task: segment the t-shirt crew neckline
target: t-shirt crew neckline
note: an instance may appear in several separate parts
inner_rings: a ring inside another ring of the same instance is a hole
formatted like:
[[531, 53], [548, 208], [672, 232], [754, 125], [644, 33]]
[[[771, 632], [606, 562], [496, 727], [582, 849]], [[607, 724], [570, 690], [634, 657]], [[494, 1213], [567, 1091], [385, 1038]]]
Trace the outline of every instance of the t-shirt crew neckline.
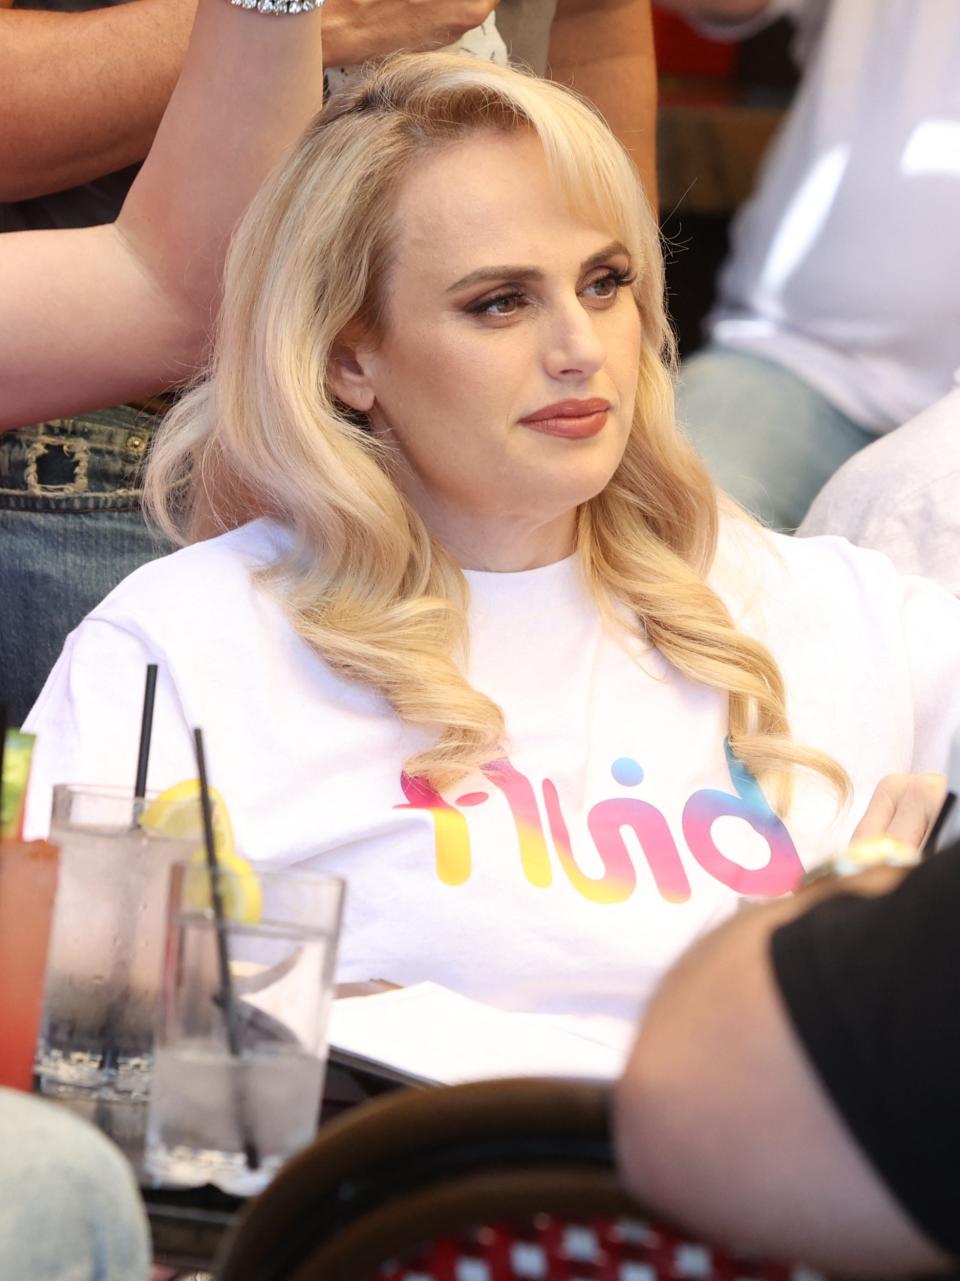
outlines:
[[510, 616], [521, 610], [525, 612], [549, 610], [555, 615], [558, 610], [565, 616], [571, 611], [577, 615], [591, 611], [592, 596], [583, 574], [579, 553], [575, 552], [556, 562], [526, 570], [500, 572], [476, 570], [462, 570], [468, 586], [471, 616], [476, 620], [490, 611], [506, 611]]
[[506, 588], [528, 589], [544, 583], [552, 584], [572, 581], [581, 579], [578, 551], [574, 551], [561, 559], [544, 565], [524, 570], [497, 571], [461, 569], [472, 588], [495, 590], [500, 587]]

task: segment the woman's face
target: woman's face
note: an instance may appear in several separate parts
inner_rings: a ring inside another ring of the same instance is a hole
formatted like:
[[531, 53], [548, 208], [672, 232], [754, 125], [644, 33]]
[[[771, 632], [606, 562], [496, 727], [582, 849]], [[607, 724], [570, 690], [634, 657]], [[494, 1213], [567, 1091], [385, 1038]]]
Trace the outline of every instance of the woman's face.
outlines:
[[369, 416], [373, 429], [398, 451], [397, 481], [429, 528], [468, 568], [519, 569], [556, 560], [573, 550], [576, 507], [603, 489], [621, 460], [633, 416], [641, 342], [640, 317], [629, 287], [635, 266], [609, 229], [577, 221], [563, 206], [548, 175], [540, 144], [530, 133], [499, 134], [492, 131], [425, 156], [406, 179], [398, 198], [393, 266], [386, 282], [385, 329], [375, 346], [352, 348], [333, 376], [338, 394]]

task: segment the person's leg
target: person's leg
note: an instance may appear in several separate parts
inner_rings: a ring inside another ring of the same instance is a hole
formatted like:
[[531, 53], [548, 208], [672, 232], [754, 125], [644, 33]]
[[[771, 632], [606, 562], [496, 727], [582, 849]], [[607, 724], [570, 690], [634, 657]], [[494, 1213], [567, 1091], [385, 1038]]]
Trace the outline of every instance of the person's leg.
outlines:
[[122, 407], [0, 434], [0, 696], [8, 705], [11, 723], [20, 724], [34, 702], [67, 634], [120, 580], [142, 564], [172, 549], [150, 534], [140, 508], [142, 466], [157, 420], [129, 407]]
[[0, 1090], [0, 1277], [33, 1281], [145, 1281], [149, 1267], [149, 1235], [144, 1211], [131, 1168], [117, 1149], [93, 1127], [58, 1106], [15, 1091]]
[[783, 366], [713, 344], [684, 362], [678, 389], [678, 415], [682, 428], [706, 462], [714, 480], [748, 510], [773, 527], [792, 532], [800, 524], [812, 500], [836, 469], [875, 438]]

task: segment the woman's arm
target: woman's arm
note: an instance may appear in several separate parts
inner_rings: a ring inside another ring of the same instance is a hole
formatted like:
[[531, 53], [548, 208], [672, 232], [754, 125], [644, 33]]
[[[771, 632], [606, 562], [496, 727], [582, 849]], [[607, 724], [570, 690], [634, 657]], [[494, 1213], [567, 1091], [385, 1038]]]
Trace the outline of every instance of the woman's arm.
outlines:
[[548, 68], [551, 78], [571, 87], [594, 103], [632, 157], [639, 170], [652, 208], [657, 211], [655, 136], [657, 86], [650, 0], [558, 0], [550, 37]]
[[322, 103], [320, 13], [274, 16], [235, 8], [225, 0], [201, 0], [184, 68], [147, 159], [114, 225], [96, 228], [18, 233], [0, 237], [0, 428], [141, 397], [187, 377], [204, 356], [218, 296], [223, 255], [233, 225], [263, 179], [294, 142]]

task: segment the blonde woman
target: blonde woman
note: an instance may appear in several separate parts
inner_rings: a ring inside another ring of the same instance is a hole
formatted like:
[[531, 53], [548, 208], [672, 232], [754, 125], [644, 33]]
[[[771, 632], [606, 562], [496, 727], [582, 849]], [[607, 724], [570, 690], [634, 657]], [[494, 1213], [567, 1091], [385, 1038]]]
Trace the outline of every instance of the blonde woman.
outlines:
[[398, 57], [328, 106], [243, 220], [232, 243], [216, 354], [208, 374], [167, 420], [147, 484], [156, 519], [184, 549], [133, 574], [73, 633], [27, 724], [40, 738], [28, 826], [44, 830], [52, 782], [75, 778], [127, 782], [135, 754], [144, 663], [161, 663], [150, 785], [161, 788], [194, 773], [189, 727], [204, 726], [214, 779], [230, 803], [240, 845], [249, 856], [343, 874], [350, 881], [341, 978], [435, 979], [476, 997], [537, 1008], [589, 1006], [603, 990], [638, 998], [682, 948], [741, 899], [787, 893], [807, 866], [845, 846], [883, 776], [940, 768], [960, 709], [960, 604], [930, 584], [900, 579], [885, 560], [836, 540], [786, 541], [725, 506], [674, 425], [671, 346], [656, 229], [627, 156], [594, 112], [563, 88], [509, 70], [440, 54]]

